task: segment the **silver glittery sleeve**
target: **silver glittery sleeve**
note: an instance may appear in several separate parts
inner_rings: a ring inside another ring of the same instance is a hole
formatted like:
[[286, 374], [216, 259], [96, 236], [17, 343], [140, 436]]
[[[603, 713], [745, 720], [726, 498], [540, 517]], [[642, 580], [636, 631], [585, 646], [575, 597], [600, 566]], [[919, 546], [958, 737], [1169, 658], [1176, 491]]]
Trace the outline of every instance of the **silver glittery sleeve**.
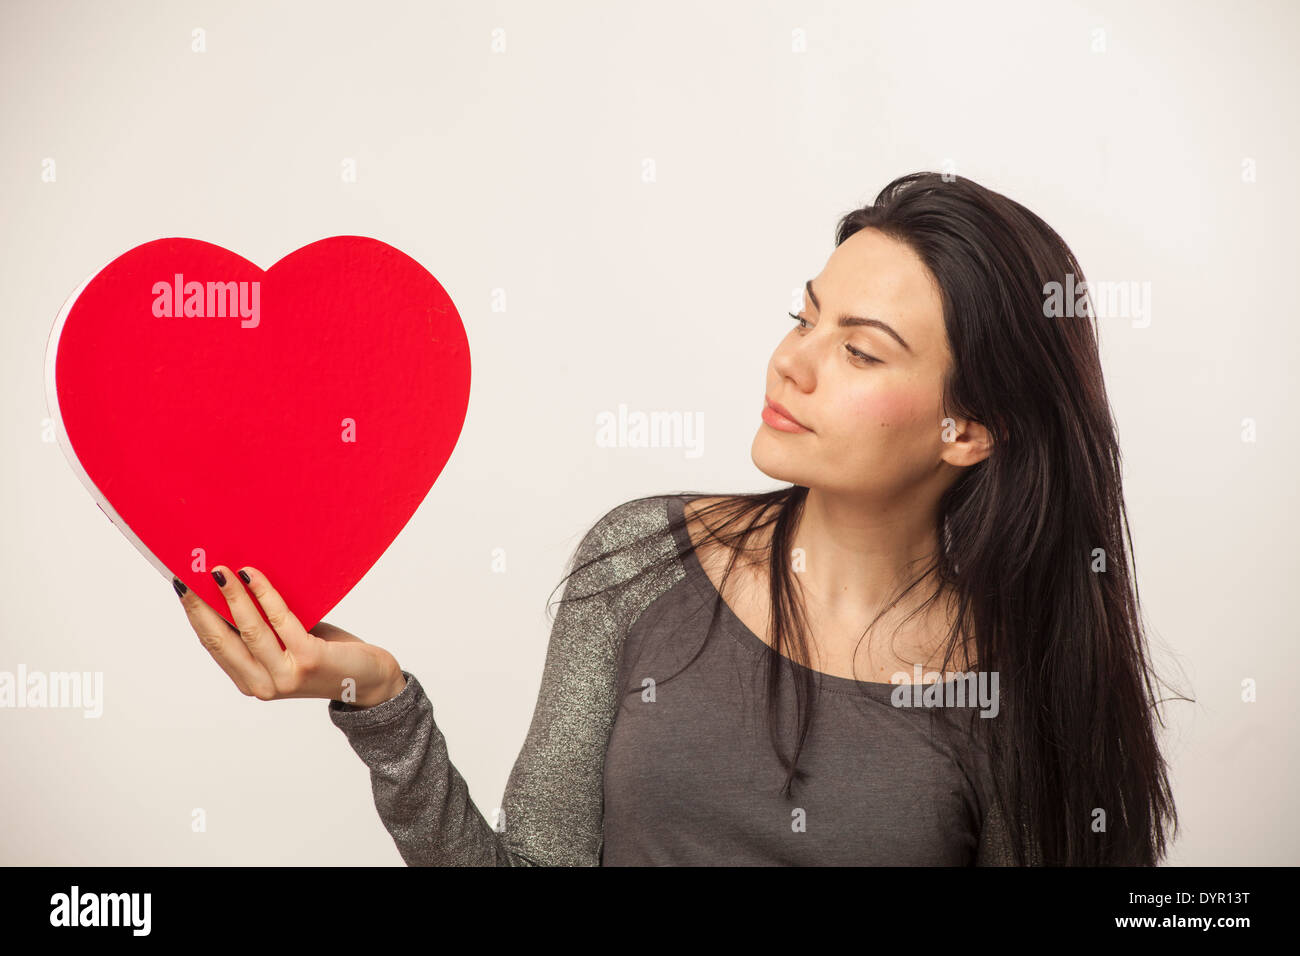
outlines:
[[[993, 771], [985, 742], [979, 739], [970, 746], [979, 781], [978, 793], [982, 808], [982, 818], [974, 866], [986, 866], [1011, 867], [1017, 865], [1011, 838], [1011, 829], [995, 798], [993, 782]], [[1041, 850], [1037, 842], [1029, 841], [1026, 866], [1042, 866]]]
[[[673, 552], [664, 497], [628, 501], [605, 514], [582, 540], [570, 569], [650, 532], [642, 544], [603, 559], [569, 579], [554, 619], [533, 719], [509, 778], [495, 830], [472, 802], [465, 781], [449, 759], [446, 740], [434, 720], [432, 705], [416, 677], [405, 670], [407, 685], [396, 697], [368, 709], [330, 700], [328, 715], [369, 769], [376, 809], [407, 865], [521, 866], [526, 865], [599, 865], [603, 841], [603, 765], [619, 697], [617, 681], [623, 638], [641, 612], [685, 573], [677, 561], [656, 562]], [[569, 604], [568, 598], [593, 593], [612, 585], [610, 592]], [[631, 576], [645, 567], [651, 570], [633, 581]]]
[[996, 806], [991, 806], [986, 812], [981, 828], [975, 863], [976, 866], [1014, 866], [1015, 862], [1008, 839], [1009, 835], [1003, 816]]

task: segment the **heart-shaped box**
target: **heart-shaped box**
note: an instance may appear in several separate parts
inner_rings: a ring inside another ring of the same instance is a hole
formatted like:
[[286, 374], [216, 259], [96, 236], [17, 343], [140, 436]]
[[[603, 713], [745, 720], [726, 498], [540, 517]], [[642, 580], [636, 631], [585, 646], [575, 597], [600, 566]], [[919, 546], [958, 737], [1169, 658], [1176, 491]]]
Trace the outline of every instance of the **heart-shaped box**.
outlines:
[[215, 244], [187, 238], [163, 238], [134, 247], [86, 281], [65, 303], [51, 332], [46, 357], [46, 397], [61, 445], [74, 469], [107, 516], [167, 579], [176, 576], [229, 621], [229, 609], [208, 572], [214, 565], [255, 566], [265, 574], [308, 630], [346, 595], [387, 549], [431, 489], [455, 447], [467, 413], [471, 365], [467, 338], [459, 313], [441, 284], [414, 259], [377, 239], [339, 235], [303, 246], [265, 269]]

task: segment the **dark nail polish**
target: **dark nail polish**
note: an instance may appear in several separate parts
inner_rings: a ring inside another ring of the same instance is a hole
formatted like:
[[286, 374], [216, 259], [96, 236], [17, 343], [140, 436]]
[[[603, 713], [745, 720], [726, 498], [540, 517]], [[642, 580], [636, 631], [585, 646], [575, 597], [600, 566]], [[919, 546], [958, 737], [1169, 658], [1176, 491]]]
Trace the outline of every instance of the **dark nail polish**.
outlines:
[[251, 578], [245, 571], [241, 570], [238, 573], [241, 580], [246, 584], [251, 584]]
[[227, 584], [224, 576], [219, 570], [213, 570], [211, 573], [219, 587], [223, 587]]
[[172, 581], [173, 587], [178, 597], [183, 597], [188, 589], [180, 580], [173, 576]]

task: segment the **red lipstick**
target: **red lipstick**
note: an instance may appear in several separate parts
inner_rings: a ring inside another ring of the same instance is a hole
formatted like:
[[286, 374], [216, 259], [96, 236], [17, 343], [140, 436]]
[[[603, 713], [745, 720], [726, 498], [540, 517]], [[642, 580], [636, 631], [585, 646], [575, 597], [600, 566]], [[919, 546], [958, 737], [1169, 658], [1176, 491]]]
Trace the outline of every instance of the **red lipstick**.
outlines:
[[807, 433], [813, 431], [800, 422], [784, 407], [765, 396], [765, 405], [762, 412], [762, 419], [764, 423], [777, 430], [792, 433]]

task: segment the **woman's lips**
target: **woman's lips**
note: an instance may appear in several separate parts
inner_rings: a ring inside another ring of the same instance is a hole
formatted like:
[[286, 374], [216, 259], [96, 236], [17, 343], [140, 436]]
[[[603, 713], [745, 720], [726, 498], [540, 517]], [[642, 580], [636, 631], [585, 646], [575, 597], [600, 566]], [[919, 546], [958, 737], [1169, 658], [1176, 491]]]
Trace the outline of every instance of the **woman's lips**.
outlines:
[[783, 408], [765, 397], [765, 403], [762, 413], [762, 419], [764, 423], [777, 430], [793, 433], [800, 433], [811, 432], [811, 430], [795, 421]]

